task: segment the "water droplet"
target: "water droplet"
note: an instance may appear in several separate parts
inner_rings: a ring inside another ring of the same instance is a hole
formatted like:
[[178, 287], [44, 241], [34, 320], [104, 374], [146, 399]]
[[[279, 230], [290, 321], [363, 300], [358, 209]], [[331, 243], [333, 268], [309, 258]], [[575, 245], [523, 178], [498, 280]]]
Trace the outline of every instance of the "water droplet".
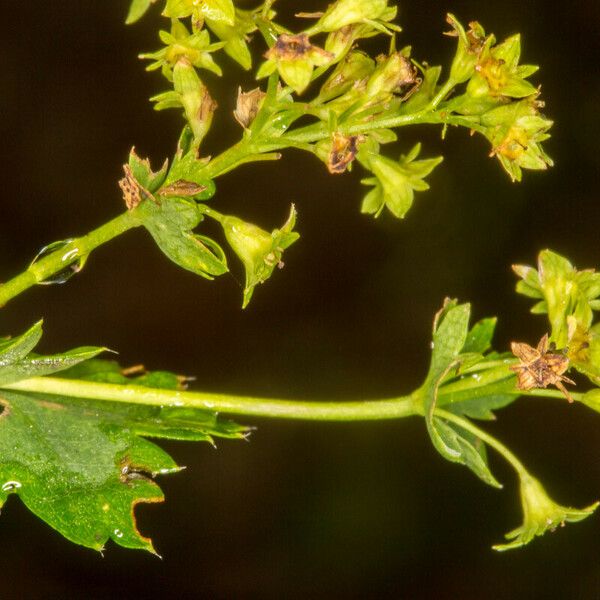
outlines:
[[480, 381], [481, 379], [481, 375], [476, 373], [472, 375], [472, 378], [477, 381]]
[[118, 538], [122, 538], [124, 534], [123, 533], [121, 530], [117, 529], [115, 529], [113, 533]]
[[[38, 282], [38, 285], [44, 285], [63, 284], [82, 269], [87, 259], [87, 255], [79, 256], [80, 249], [76, 247], [68, 249], [62, 257], [62, 261], [66, 264], [65, 268], [54, 274], [48, 278]], [[47, 256], [71, 245], [76, 240], [72, 239], [68, 239], [49, 244], [41, 249], [32, 261], [30, 266], [34, 265]]]
[[3, 492], [11, 493], [22, 487], [21, 483], [17, 481], [8, 481], [3, 484], [1, 488]]

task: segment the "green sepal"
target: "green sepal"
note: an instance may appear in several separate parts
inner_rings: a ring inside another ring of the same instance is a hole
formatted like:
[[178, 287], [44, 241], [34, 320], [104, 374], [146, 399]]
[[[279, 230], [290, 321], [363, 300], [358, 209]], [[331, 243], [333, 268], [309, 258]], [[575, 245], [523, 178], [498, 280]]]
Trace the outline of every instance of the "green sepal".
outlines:
[[193, 0], [167, 0], [165, 8], [162, 14], [173, 19], [185, 18], [191, 15], [194, 11], [194, 4]]
[[224, 51], [244, 69], [249, 70], [252, 65], [252, 56], [248, 47], [247, 41], [248, 35], [256, 30], [256, 24], [255, 24], [252, 11], [238, 10], [235, 11], [235, 25], [229, 25], [223, 21], [215, 20], [209, 18], [205, 18], [206, 25], [218, 38], [224, 42]]
[[590, 516], [598, 508], [599, 502], [595, 503], [582, 509], [577, 509], [560, 505], [551, 499], [539, 481], [526, 472], [520, 472], [520, 491], [523, 514], [523, 524], [505, 535], [508, 542], [501, 544], [494, 545], [493, 550], [504, 551], [521, 547], [532, 541], [536, 536], [540, 536], [549, 531], [553, 531], [560, 526], [564, 526], [566, 522], [578, 522]]
[[432, 67], [428, 67], [423, 70], [423, 76], [422, 81], [417, 91], [408, 98], [401, 106], [401, 114], [415, 113], [427, 106], [434, 97], [437, 91], [437, 86], [442, 70], [438, 65]]
[[373, 215], [377, 218], [386, 206], [396, 218], [403, 218], [411, 207], [414, 200], [414, 191], [423, 191], [429, 189], [429, 185], [424, 180], [443, 159], [443, 157], [419, 160], [415, 160], [420, 151], [421, 146], [418, 142], [408, 154], [401, 156], [398, 162], [370, 151], [361, 149], [357, 156], [359, 162], [373, 173], [376, 177], [363, 179], [361, 183], [375, 187], [366, 194], [361, 206], [361, 212]]
[[150, 7], [156, 0], [132, 0], [126, 19], [126, 24], [132, 24], [136, 22], [147, 12]]

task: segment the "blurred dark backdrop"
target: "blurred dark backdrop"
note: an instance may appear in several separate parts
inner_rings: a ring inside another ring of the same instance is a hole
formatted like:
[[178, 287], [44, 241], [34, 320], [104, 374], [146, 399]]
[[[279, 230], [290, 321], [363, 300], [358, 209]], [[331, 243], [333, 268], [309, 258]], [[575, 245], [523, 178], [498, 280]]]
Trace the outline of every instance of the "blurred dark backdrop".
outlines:
[[[600, 8], [595, 0], [575, 0], [557, 8], [541, 0], [494, 2], [402, 1], [401, 6], [402, 42], [412, 44], [415, 57], [447, 66], [455, 43], [443, 37], [445, 11], [453, 11], [463, 20], [477, 19], [501, 38], [520, 30], [524, 39], [524, 62], [539, 63], [547, 115], [557, 121], [548, 148], [557, 165], [547, 173], [526, 173], [523, 184], [512, 184], [488, 153], [487, 142], [453, 129], [442, 143], [438, 129], [404, 130], [396, 154], [422, 138], [426, 154], [447, 157], [431, 178], [432, 191], [419, 195], [405, 222], [360, 216], [360, 173], [332, 178], [314, 158], [291, 152], [280, 163], [246, 167], [218, 181], [217, 207], [271, 228], [282, 223], [291, 201], [297, 203], [302, 240], [287, 253], [286, 268], [258, 290], [248, 310], [241, 312], [240, 269], [212, 284], [180, 270], [166, 260], [143, 231], [132, 232], [95, 252], [82, 274], [63, 286], [32, 289], [1, 312], [1, 331], [16, 333], [44, 315], [43, 350], [50, 352], [90, 343], [119, 349], [122, 361], [196, 375], [200, 389], [312, 399], [374, 398], [410, 391], [426, 373], [432, 316], [447, 294], [472, 301], [475, 318], [498, 314], [498, 348], [515, 338], [534, 341], [546, 330], [543, 318], [528, 315], [529, 301], [515, 295], [510, 263], [535, 261], [538, 250], [549, 246], [583, 267], [600, 266], [598, 191]], [[494, 456], [491, 463], [506, 485], [503, 493], [486, 487], [465, 470], [445, 462], [434, 452], [420, 420], [367, 424], [310, 424], [246, 419], [258, 428], [249, 443], [221, 442], [218, 449], [184, 443], [163, 444], [188, 470], [160, 481], [168, 503], [137, 509], [141, 529], [153, 537], [163, 560], [109, 545], [104, 556], [73, 546], [26, 511], [15, 497], [5, 505], [0, 522], [1, 596], [7, 598], [232, 598], [310, 597], [319, 598], [600, 598], [600, 517], [546, 536], [523, 550], [499, 555], [489, 548], [521, 520], [514, 476]], [[165, 87], [157, 74], [146, 74], [135, 55], [156, 48], [157, 12], [134, 27], [123, 26], [126, 1], [1, 2], [4, 29], [0, 40], [0, 115], [2, 198], [0, 205], [0, 280], [19, 272], [43, 244], [91, 230], [123, 209], [116, 182], [130, 146], [158, 161], [171, 152], [182, 121], [178, 113], [154, 113], [146, 98]], [[557, 500], [580, 507], [600, 497], [599, 417], [576, 406], [532, 399], [509, 407], [490, 428], [519, 453]], [[215, 153], [240, 135], [229, 117], [239, 76], [247, 87], [251, 80], [222, 57], [220, 61], [234, 76], [222, 82], [207, 76], [220, 104], [217, 123], [206, 142]], [[280, 12], [318, 10], [322, 2], [280, 2]]]

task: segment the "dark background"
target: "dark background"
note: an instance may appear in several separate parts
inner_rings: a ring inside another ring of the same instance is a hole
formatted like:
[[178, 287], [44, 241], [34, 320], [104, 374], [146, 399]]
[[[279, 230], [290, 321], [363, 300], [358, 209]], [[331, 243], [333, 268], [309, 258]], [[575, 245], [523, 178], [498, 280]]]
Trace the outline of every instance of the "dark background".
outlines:
[[[52, 352], [83, 344], [102, 344], [119, 350], [122, 363], [169, 369], [197, 376], [200, 390], [311, 399], [359, 399], [398, 395], [417, 386], [426, 372], [432, 316], [447, 294], [472, 301], [475, 318], [498, 314], [497, 348], [505, 349], [511, 339], [536, 341], [547, 328], [543, 318], [529, 315], [529, 300], [515, 295], [512, 262], [534, 263], [538, 251], [548, 246], [566, 255], [579, 267], [600, 266], [598, 192], [600, 9], [595, 0], [577, 0], [555, 7], [544, 1], [455, 2], [426, 0], [401, 2], [402, 43], [411, 43], [417, 58], [448, 65], [455, 43], [442, 36], [446, 10], [465, 21], [476, 18], [501, 38], [520, 30], [524, 39], [524, 62], [539, 63], [547, 116], [557, 121], [548, 148], [557, 165], [547, 173], [526, 172], [523, 184], [512, 184], [488, 152], [488, 142], [453, 129], [442, 143], [438, 128], [404, 129], [394, 155], [422, 139], [426, 157], [442, 153], [446, 157], [404, 221], [360, 216], [360, 172], [332, 178], [315, 158], [290, 151], [279, 163], [245, 167], [219, 180], [215, 207], [271, 228], [281, 224], [292, 201], [298, 205], [301, 240], [286, 254], [286, 268], [256, 292], [249, 309], [241, 312], [241, 269], [210, 284], [169, 264], [143, 230], [131, 232], [96, 251], [82, 273], [66, 285], [33, 289], [2, 310], [2, 333], [18, 333], [42, 315], [46, 320], [42, 350]], [[498, 555], [489, 546], [522, 521], [514, 476], [495, 456], [491, 464], [506, 486], [502, 493], [484, 486], [465, 469], [445, 462], [433, 451], [421, 420], [357, 424], [318, 424], [245, 419], [258, 427], [250, 443], [221, 441], [217, 450], [187, 443], [162, 443], [188, 471], [160, 480], [168, 503], [137, 509], [141, 531], [152, 536], [163, 559], [109, 545], [104, 557], [66, 542], [12, 498], [3, 509], [0, 524], [1, 596], [9, 598], [228, 597], [401, 598], [600, 598], [600, 517], [547, 535], [521, 551]], [[154, 114], [146, 98], [165, 87], [158, 75], [145, 73], [135, 55], [156, 48], [157, 12], [134, 27], [123, 26], [126, 1], [2, 2], [0, 113], [2, 200], [0, 204], [0, 280], [21, 271], [42, 244], [87, 232], [124, 209], [116, 183], [130, 146], [158, 161], [172, 152], [182, 120], [175, 111]], [[599, 415], [559, 401], [523, 400], [501, 412], [499, 421], [486, 426], [516, 451], [559, 502], [581, 507], [600, 497]], [[240, 134], [230, 117], [239, 76], [247, 89], [252, 81], [224, 57], [218, 60], [233, 76], [222, 82], [206, 75], [221, 108], [206, 145], [214, 154], [232, 143]], [[281, 2], [280, 13], [319, 9], [322, 3]]]

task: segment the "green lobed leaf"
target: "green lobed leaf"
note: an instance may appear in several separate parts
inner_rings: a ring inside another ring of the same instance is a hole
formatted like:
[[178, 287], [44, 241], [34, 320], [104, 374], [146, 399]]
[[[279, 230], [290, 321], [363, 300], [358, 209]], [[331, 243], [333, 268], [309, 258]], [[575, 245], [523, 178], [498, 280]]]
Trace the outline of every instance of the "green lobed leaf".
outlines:
[[443, 445], [445, 452], [451, 451], [456, 458], [451, 460], [454, 462], [458, 462], [466, 466], [476, 474], [481, 480], [490, 485], [497, 488], [503, 487], [494, 477], [488, 467], [484, 444], [478, 439], [464, 431], [454, 424], [449, 423], [438, 417], [434, 417], [432, 421], [432, 427], [435, 431], [436, 437]]
[[[152, 202], [146, 202], [138, 207], [138, 213], [144, 225], [165, 255], [179, 266], [205, 278], [211, 279], [228, 271], [225, 254], [219, 245], [208, 237], [192, 233], [192, 229], [201, 221], [202, 216], [195, 202], [184, 198], [172, 197], [161, 197], [160, 206]], [[166, 183], [170, 183], [171, 173], [167, 178]]]
[[156, 475], [177, 472], [180, 468], [169, 455], [139, 435], [177, 439], [210, 440], [215, 436], [242, 438], [246, 429], [233, 424], [219, 422], [214, 414], [186, 409], [141, 406], [2, 391], [0, 401], [4, 410], [0, 417], [0, 505], [12, 494], [16, 494], [30, 510], [71, 541], [100, 551], [109, 539], [122, 546], [154, 551], [151, 540], [143, 536], [137, 529], [134, 510], [139, 503], [164, 501], [163, 493], [153, 480]]
[[[494, 323], [488, 320], [478, 323], [469, 333], [470, 304], [459, 304], [454, 300], [447, 299], [435, 318], [430, 368], [424, 384], [420, 389], [423, 399], [423, 406], [427, 429], [434, 446], [443, 457], [450, 461], [465, 465], [486, 483], [496, 487], [501, 487], [488, 468], [485, 453], [480, 449], [481, 441], [464, 431], [459, 427], [435, 415], [438, 398], [446, 394], [444, 405], [454, 400], [442, 386], [443, 381], [452, 373], [456, 373], [467, 356], [469, 361], [474, 353], [463, 354], [463, 349], [478, 349], [488, 345]], [[456, 408], [458, 404], [453, 404], [454, 411], [464, 413], [468, 412], [484, 414], [489, 411], [490, 395], [484, 395], [480, 406], [475, 402], [461, 411]], [[474, 397], [471, 392], [467, 392], [464, 400]]]

